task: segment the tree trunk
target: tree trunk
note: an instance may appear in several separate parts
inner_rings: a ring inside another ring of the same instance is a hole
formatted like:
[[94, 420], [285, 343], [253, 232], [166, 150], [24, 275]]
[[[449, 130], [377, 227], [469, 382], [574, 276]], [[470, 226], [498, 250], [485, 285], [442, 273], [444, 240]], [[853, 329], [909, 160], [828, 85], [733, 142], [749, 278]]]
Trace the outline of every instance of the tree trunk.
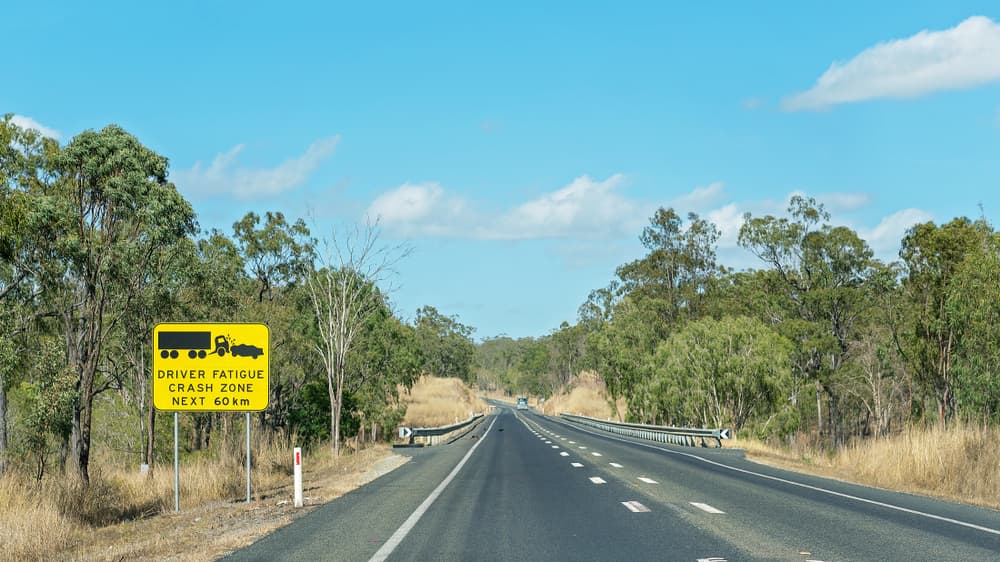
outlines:
[[340, 385], [335, 384], [336, 373], [332, 372], [333, 370], [328, 367], [328, 393], [331, 411], [331, 418], [330, 422], [332, 447], [333, 454], [335, 458], [339, 457], [339, 448], [340, 408], [341, 402]]
[[147, 406], [147, 422], [146, 426], [147, 434], [145, 446], [145, 461], [150, 467], [148, 474], [152, 478], [153, 468], [155, 464], [155, 431], [156, 411], [150, 399]]
[[0, 476], [6, 472], [7, 466], [8, 432], [7, 413], [7, 393], [4, 379], [0, 375]]

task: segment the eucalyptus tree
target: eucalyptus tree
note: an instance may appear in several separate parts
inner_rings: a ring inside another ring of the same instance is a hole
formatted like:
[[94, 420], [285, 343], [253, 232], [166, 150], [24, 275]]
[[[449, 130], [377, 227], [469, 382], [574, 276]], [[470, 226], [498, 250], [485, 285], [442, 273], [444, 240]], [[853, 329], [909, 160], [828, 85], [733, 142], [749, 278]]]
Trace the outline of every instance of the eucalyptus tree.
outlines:
[[18, 334], [23, 334], [27, 323], [37, 315], [37, 302], [40, 292], [41, 271], [55, 236], [47, 224], [47, 188], [54, 175], [54, 159], [59, 150], [58, 143], [31, 130], [22, 129], [13, 123], [11, 114], [0, 117], [0, 475], [6, 470], [9, 439], [8, 420], [8, 396], [21, 355]]
[[640, 384], [654, 389], [647, 393], [651, 401], [646, 412], [648, 421], [684, 425], [731, 427], [737, 431], [751, 425], [761, 434], [780, 429], [774, 420], [790, 409], [789, 397], [792, 384], [789, 356], [791, 343], [756, 319], [745, 317], [724, 317], [718, 320], [706, 318], [690, 322], [659, 345], [650, 365], [651, 376]]
[[1000, 254], [1000, 235], [984, 224], [980, 224], [984, 231], [980, 241], [969, 249], [950, 282], [945, 299], [945, 313], [950, 320], [951, 330], [956, 336], [952, 363], [954, 392], [957, 411], [967, 416], [995, 422], [1000, 420], [1000, 358]]
[[242, 298], [239, 312], [246, 321], [266, 321], [270, 328], [271, 367], [269, 407], [259, 414], [261, 425], [275, 430], [286, 425], [290, 396], [301, 388], [305, 375], [300, 355], [308, 352], [308, 344], [302, 336], [311, 313], [297, 292], [303, 288], [310, 270], [314, 252], [310, 231], [301, 218], [290, 223], [281, 212], [266, 212], [264, 218], [251, 211], [233, 225], [234, 240], [254, 287], [251, 291], [255, 298]]
[[441, 377], [456, 377], [468, 383], [473, 382], [473, 366], [476, 350], [472, 340], [473, 328], [463, 324], [454, 316], [446, 316], [431, 306], [424, 306], [416, 312], [416, 334], [424, 355], [424, 370], [431, 375]]
[[57, 156], [56, 163], [60, 175], [56, 183], [58, 194], [51, 217], [60, 229], [56, 251], [65, 267], [61, 279], [63, 300], [60, 312], [67, 346], [67, 360], [76, 378], [77, 399], [73, 409], [72, 448], [76, 471], [83, 482], [88, 484], [94, 397], [104, 387], [99, 379], [103, 351], [110, 335], [126, 313], [128, 304], [138, 293], [141, 279], [147, 278], [155, 254], [194, 232], [194, 211], [167, 179], [167, 160], [141, 144], [136, 138], [117, 126], [110, 125], [99, 131], [88, 130], [73, 138]]
[[837, 440], [837, 415], [838, 395], [830, 380], [841, 366], [855, 337], [859, 317], [871, 304], [871, 280], [878, 266], [868, 245], [850, 228], [826, 224], [830, 217], [823, 206], [814, 199], [795, 196], [790, 199], [788, 210], [790, 217], [777, 218], [771, 215], [755, 218], [746, 213], [739, 235], [739, 243], [773, 269], [778, 284], [774, 288], [785, 298], [788, 314], [779, 325], [783, 334], [795, 343], [794, 359], [797, 371], [815, 384], [818, 430], [823, 431], [822, 398], [824, 391], [829, 398], [830, 435]]
[[402, 246], [387, 246], [380, 244], [377, 224], [368, 223], [363, 227], [358, 226], [344, 235], [333, 231], [330, 237], [320, 240], [317, 255], [318, 268], [307, 277], [307, 286], [319, 336], [313, 348], [322, 361], [326, 376], [331, 418], [330, 427], [334, 456], [340, 456], [340, 424], [345, 392], [349, 387], [347, 360], [359, 334], [371, 316], [385, 305], [385, 294], [379, 287], [379, 283], [386, 283], [396, 264], [409, 253], [409, 249]]
[[665, 209], [660, 207], [640, 234], [640, 240], [649, 253], [643, 257], [619, 267], [616, 272], [621, 282], [618, 288], [621, 295], [629, 294], [636, 301], [642, 300], [649, 306], [655, 306], [663, 324], [670, 327], [676, 326], [688, 319], [698, 317], [708, 288], [716, 277], [722, 272], [716, 261], [716, 242], [721, 234], [714, 224], [693, 213], [688, 214], [687, 223], [672, 209]]
[[400, 388], [409, 390], [420, 376], [424, 361], [414, 327], [407, 325], [394, 316], [388, 306], [384, 303], [369, 316], [358, 336], [352, 350], [348, 355], [346, 367], [347, 372], [345, 393], [353, 398], [354, 411], [349, 413], [357, 419], [362, 441], [367, 430], [369, 440], [373, 442], [380, 438], [379, 428], [389, 429], [399, 423], [405, 414], [405, 405], [400, 402]]
[[[906, 266], [906, 275], [902, 283], [911, 307], [911, 320], [899, 329], [899, 348], [908, 365], [912, 368], [925, 394], [931, 393], [936, 401], [938, 419], [943, 424], [956, 413], [956, 397], [953, 365], [965, 322], [957, 312], [973, 312], [962, 308], [957, 297], [952, 307], [947, 306], [948, 297], [959, 271], [966, 259], [985, 243], [990, 229], [983, 221], [975, 222], [962, 216], [940, 226], [930, 222], [914, 225], [903, 239], [900, 254]], [[964, 280], [971, 290], [976, 285], [973, 274], [968, 274]]]
[[555, 375], [557, 384], [564, 385], [569, 382], [571, 378], [577, 374], [582, 367], [585, 350], [586, 334], [586, 326], [579, 324], [571, 325], [564, 321], [557, 330], [553, 331], [546, 339], [551, 349], [551, 367]]
[[649, 301], [637, 301], [627, 296], [618, 302], [610, 320], [605, 322], [602, 327], [586, 336], [586, 362], [600, 374], [606, 385], [609, 404], [618, 419], [622, 419], [624, 413], [619, 410], [618, 398], [626, 399], [629, 418], [637, 420], [648, 420], [649, 413], [643, 407], [644, 402], [637, 400], [636, 392], [643, 376], [648, 357], [656, 350], [658, 343], [666, 338], [666, 329], [658, 312], [662, 307], [648, 306]]

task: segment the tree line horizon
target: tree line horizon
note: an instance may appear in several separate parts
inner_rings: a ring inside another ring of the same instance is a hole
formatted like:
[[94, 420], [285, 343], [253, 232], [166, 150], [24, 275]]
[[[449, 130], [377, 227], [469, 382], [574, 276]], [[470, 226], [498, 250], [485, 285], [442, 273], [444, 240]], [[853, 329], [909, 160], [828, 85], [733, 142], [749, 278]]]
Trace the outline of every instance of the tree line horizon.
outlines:
[[[13, 467], [38, 475], [70, 469], [86, 483], [94, 436], [103, 448], [151, 465], [163, 460], [165, 429], [151, 403], [149, 375], [152, 325], [164, 321], [265, 320], [272, 329], [271, 404], [253, 420], [262, 430], [311, 445], [327, 439], [337, 455], [344, 437], [384, 441], [406, 411], [401, 394], [422, 374], [457, 377], [478, 388], [549, 397], [582, 370], [595, 370], [605, 383], [611, 407], [619, 418], [643, 423], [731, 427], [739, 433], [788, 440], [805, 431], [834, 447], [856, 437], [881, 437], [912, 423], [949, 423], [955, 420], [1000, 421], [1000, 332], [1000, 238], [985, 218], [913, 225], [902, 238], [899, 260], [881, 262], [853, 229], [833, 224], [821, 201], [793, 196], [785, 216], [745, 216], [738, 243], [760, 259], [761, 268], [736, 271], [717, 262], [718, 227], [701, 217], [660, 207], [638, 235], [647, 254], [619, 266], [607, 286], [591, 290], [576, 319], [539, 338], [492, 337], [473, 342], [474, 329], [428, 305], [418, 310], [412, 323], [400, 319], [390, 301], [393, 266], [410, 253], [406, 245], [384, 245], [375, 224], [357, 225], [316, 237], [302, 219], [291, 221], [278, 212], [248, 213], [228, 233], [199, 230], [194, 210], [169, 181], [167, 161], [118, 126], [82, 132], [64, 145], [13, 124], [9, 114], [0, 123], [0, 469]], [[185, 415], [185, 449], [193, 454], [238, 439], [231, 414]]]

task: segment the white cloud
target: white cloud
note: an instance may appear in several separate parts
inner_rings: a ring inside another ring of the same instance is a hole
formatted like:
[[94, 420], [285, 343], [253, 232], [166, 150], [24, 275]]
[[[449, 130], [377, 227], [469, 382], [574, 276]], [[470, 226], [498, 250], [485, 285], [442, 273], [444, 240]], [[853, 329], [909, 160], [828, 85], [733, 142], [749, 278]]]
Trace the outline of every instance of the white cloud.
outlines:
[[817, 200], [825, 205], [828, 211], [832, 213], [841, 212], [848, 212], [860, 209], [867, 205], [872, 200], [869, 194], [862, 193], [835, 192], [823, 194], [816, 196]]
[[711, 211], [706, 214], [705, 218], [715, 224], [721, 233], [718, 242], [719, 248], [734, 248], [738, 246], [738, 239], [739, 231], [743, 223], [743, 217], [744, 211], [739, 208], [736, 203], [730, 203], [722, 207]]
[[930, 221], [934, 218], [932, 214], [921, 209], [909, 208], [894, 213], [882, 218], [878, 225], [872, 228], [858, 227], [858, 234], [869, 243], [869, 245], [876, 254], [883, 257], [890, 257], [898, 251], [902, 239], [906, 231], [913, 225]]
[[810, 90], [786, 97], [782, 103], [783, 109], [791, 111], [804, 110], [823, 110], [833, 105], [879, 98], [910, 98], [939, 91], [968, 88], [1000, 80], [1000, 25], [983, 16], [973, 16], [952, 28], [941, 31], [922, 31], [908, 38], [880, 43], [863, 51], [847, 62], [834, 62]]
[[[508, 209], [485, 212], [467, 200], [453, 194], [437, 183], [407, 183], [381, 194], [368, 206], [367, 216], [379, 219], [383, 227], [394, 235], [408, 237], [448, 237], [478, 240], [560, 240], [559, 253], [573, 262], [586, 263], [586, 254], [601, 246], [636, 239], [659, 204], [627, 197], [620, 191], [627, 178], [621, 174], [614, 174], [601, 182], [582, 175], [565, 186]], [[683, 213], [694, 207], [720, 230], [718, 247], [725, 264], [741, 268], [762, 266], [757, 259], [739, 248], [738, 237], [745, 212], [757, 217], [767, 215], [786, 216], [788, 202], [794, 195], [809, 197], [809, 193], [799, 190], [791, 191], [781, 198], [726, 201], [723, 183], [717, 182], [693, 190], [672, 200], [669, 204]], [[847, 226], [854, 229], [882, 259], [892, 259], [906, 230], [915, 223], [931, 220], [931, 213], [918, 209], [905, 209], [881, 218], [875, 226], [868, 227], [850, 215], [870, 205], [871, 197], [866, 193], [834, 192], [812, 195], [832, 213], [830, 224]]]
[[442, 236], [489, 240], [512, 240], [560, 238], [600, 239], [638, 232], [646, 218], [647, 207], [625, 197], [618, 192], [625, 179], [622, 174], [616, 174], [603, 181], [596, 181], [587, 176], [578, 177], [566, 186], [501, 212], [483, 213], [461, 198], [450, 194], [437, 183], [406, 183], [377, 197], [368, 208], [367, 215], [378, 219], [387, 230], [401, 236]]
[[724, 192], [724, 184], [721, 182], [715, 182], [705, 186], [701, 186], [697, 187], [691, 192], [676, 198], [672, 201], [672, 205], [680, 212], [685, 213], [689, 211], [698, 211], [703, 209], [723, 196]]
[[372, 202], [367, 211], [369, 217], [378, 218], [382, 225], [404, 236], [458, 236], [473, 224], [471, 211], [462, 199], [446, 194], [444, 189], [436, 182], [417, 184], [405, 183], [399, 187], [382, 194]]
[[13, 115], [11, 119], [12, 123], [23, 129], [32, 129], [47, 137], [58, 140], [62, 138], [61, 132], [43, 125], [33, 119], [32, 118], [20, 115]]
[[339, 136], [318, 140], [311, 144], [302, 155], [288, 159], [274, 168], [251, 168], [239, 166], [239, 156], [246, 146], [241, 144], [224, 153], [217, 154], [209, 166], [205, 166], [199, 161], [190, 169], [174, 171], [171, 178], [179, 188], [190, 194], [207, 195], [227, 193], [243, 199], [261, 196], [277, 195], [290, 190], [304, 183], [320, 164], [332, 154], [340, 140]]
[[637, 202], [625, 198], [617, 190], [624, 182], [625, 177], [621, 174], [616, 174], [603, 181], [596, 181], [585, 175], [577, 178], [565, 187], [518, 206], [502, 216], [495, 229], [485, 228], [481, 230], [483, 238], [508, 239], [553, 238], [577, 237], [586, 238], [601, 238], [628, 232], [642, 216]]

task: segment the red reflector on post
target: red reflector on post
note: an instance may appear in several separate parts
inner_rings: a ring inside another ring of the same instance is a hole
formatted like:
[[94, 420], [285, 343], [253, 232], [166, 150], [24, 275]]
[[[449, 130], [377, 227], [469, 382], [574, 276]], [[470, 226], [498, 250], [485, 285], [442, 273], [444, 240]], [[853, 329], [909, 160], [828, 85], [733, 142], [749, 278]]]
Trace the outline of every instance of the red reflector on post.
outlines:
[[301, 455], [300, 451], [296, 451], [295, 454], [295, 465], [301, 465]]

